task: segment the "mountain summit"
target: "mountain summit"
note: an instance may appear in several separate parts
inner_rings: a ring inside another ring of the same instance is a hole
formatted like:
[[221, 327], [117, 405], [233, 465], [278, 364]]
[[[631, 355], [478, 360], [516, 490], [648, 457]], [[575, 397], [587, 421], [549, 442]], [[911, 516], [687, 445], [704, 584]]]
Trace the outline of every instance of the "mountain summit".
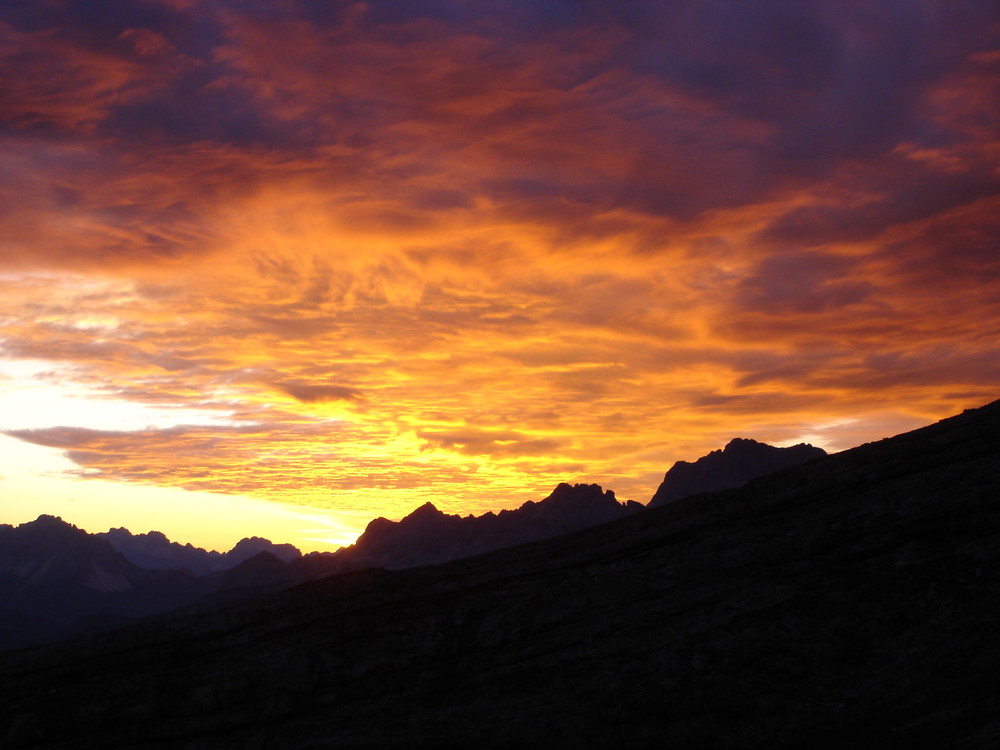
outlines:
[[823, 449], [804, 443], [784, 448], [776, 447], [750, 439], [734, 438], [721, 450], [715, 450], [692, 463], [685, 461], [677, 461], [666, 474], [663, 481], [650, 501], [647, 507], [656, 507], [691, 495], [740, 487], [750, 480], [827, 455]]
[[98, 592], [126, 591], [131, 588], [141, 572], [105, 541], [51, 515], [40, 515], [36, 520], [16, 527], [6, 526], [0, 531], [0, 582], [35, 587], [71, 586]]
[[604, 490], [598, 485], [560, 483], [542, 502], [528, 501], [517, 509], [464, 517], [443, 513], [429, 501], [396, 523], [382, 517], [372, 520], [355, 544], [334, 553], [345, 570], [372, 567], [397, 569], [444, 562], [533, 541], [545, 539], [621, 518], [643, 509], [642, 505], [633, 501], [619, 502], [611, 490]]

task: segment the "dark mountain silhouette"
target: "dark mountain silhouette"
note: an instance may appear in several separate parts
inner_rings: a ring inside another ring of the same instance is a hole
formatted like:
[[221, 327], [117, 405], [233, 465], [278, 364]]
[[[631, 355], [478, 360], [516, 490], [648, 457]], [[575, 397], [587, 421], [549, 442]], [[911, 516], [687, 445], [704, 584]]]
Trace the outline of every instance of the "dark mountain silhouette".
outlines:
[[[563, 483], [541, 502], [528, 502], [517, 509], [466, 517], [444, 514], [428, 502], [397, 523], [383, 518], [373, 520], [355, 544], [332, 553], [314, 553], [304, 556], [294, 546], [256, 537], [243, 539], [230, 551], [221, 553], [172, 542], [159, 531], [136, 535], [123, 527], [93, 536], [45, 515], [33, 524], [10, 531], [11, 537], [30, 541], [7, 547], [6, 566], [38, 569], [43, 563], [50, 577], [60, 572], [80, 578], [72, 585], [64, 582], [58, 590], [35, 579], [6, 579], [9, 593], [4, 627], [0, 627], [0, 649], [36, 644], [118, 626], [132, 619], [150, 617], [178, 608], [242, 601], [329, 575], [368, 568], [398, 569], [440, 563], [557, 536], [624, 517], [644, 508], [637, 502], [618, 503], [613, 492], [596, 485]], [[654, 500], [744, 484], [747, 479], [825, 454], [819, 449], [803, 445], [781, 450], [752, 440], [735, 439], [722, 451], [715, 451], [694, 463], [678, 462], [668, 473]]]
[[782, 449], [750, 439], [734, 438], [723, 449], [714, 451], [692, 463], [678, 460], [667, 472], [663, 481], [649, 502], [648, 507], [655, 507], [696, 494], [740, 487], [753, 479], [827, 455], [824, 450], [807, 444], [800, 444]]
[[356, 543], [335, 553], [312, 553], [304, 557], [296, 547], [256, 537], [241, 540], [232, 550], [222, 554], [172, 542], [159, 531], [136, 535], [121, 527], [93, 536], [57, 518], [43, 516], [33, 523], [1, 529], [0, 592], [6, 592], [6, 603], [0, 606], [6, 624], [0, 628], [0, 649], [16, 648], [120, 626], [130, 620], [152, 617], [181, 607], [199, 607], [246, 600], [332, 574], [373, 567], [396, 569], [443, 562], [565, 533], [618, 518], [643, 509], [637, 502], [618, 503], [612, 491], [603, 491], [598, 485], [560, 485], [542, 502], [527, 502], [517, 510], [466, 517], [441, 513], [429, 502], [397, 523], [383, 518], [372, 521]]
[[0, 597], [3, 601], [3, 623], [0, 627], [0, 649], [57, 639], [72, 634], [97, 630], [157, 612], [163, 612], [191, 601], [205, 593], [189, 571], [151, 571], [136, 566], [99, 536], [89, 534], [55, 517], [43, 515], [35, 521], [15, 527], [0, 527]]
[[643, 509], [641, 504], [630, 501], [623, 503], [616, 500], [614, 492], [595, 485], [561, 483], [550, 495], [540, 502], [527, 501], [518, 509], [465, 517], [445, 514], [428, 502], [398, 522], [380, 518], [372, 520], [355, 544], [334, 553], [342, 570], [354, 570], [369, 567], [397, 569], [445, 562], [527, 542], [545, 539], [624, 517]]
[[40, 515], [38, 520], [15, 527], [7, 526], [0, 528], [0, 574], [9, 579], [20, 580], [29, 585], [72, 585], [98, 592], [124, 591], [133, 588], [133, 582], [142, 576], [142, 571], [132, 565], [104, 541], [50, 515]]
[[184, 568], [197, 575], [205, 575], [221, 568], [223, 559], [222, 553], [215, 551], [208, 551], [189, 544], [183, 545], [169, 540], [162, 532], [156, 531], [140, 534], [135, 534], [123, 527], [113, 529], [96, 535], [108, 540], [112, 547], [136, 565], [148, 569], [175, 569]]
[[267, 539], [259, 537], [251, 537], [240, 540], [233, 549], [223, 555], [225, 561], [221, 569], [231, 568], [264, 552], [269, 554], [286, 563], [301, 557], [302, 553], [294, 546], [286, 543], [276, 544]]
[[438, 565], [397, 571], [358, 571], [300, 585], [267, 597], [29, 651], [0, 654], [0, 745], [6, 748], [72, 747], [226, 748], [247, 747], [569, 747], [802, 748], [992, 748], [1000, 746], [1000, 656], [996, 633], [1000, 604], [1000, 409], [998, 402], [914, 432], [799, 465], [729, 490], [689, 498], [560, 537]]
[[[242, 540], [230, 552], [219, 554], [171, 543], [159, 532], [135, 536], [123, 529], [92, 535], [54, 516], [42, 515], [35, 521], [18, 526], [0, 525], [0, 614], [0, 650], [37, 644], [110, 628], [193, 604], [205, 597], [234, 588], [228, 599], [247, 598], [329, 573], [319, 561], [300, 569], [288, 565], [302, 554], [290, 544], [277, 545], [257, 537]], [[150, 564], [145, 568], [114, 547], [111, 540], [123, 545], [138, 561]], [[192, 562], [188, 567], [163, 568], [169, 560]], [[214, 572], [196, 575], [206, 560], [213, 561]]]
[[169, 540], [162, 532], [152, 531], [142, 534], [135, 534], [124, 528], [116, 528], [97, 535], [107, 540], [114, 548], [137, 566], [148, 569], [173, 569], [184, 568], [199, 576], [231, 568], [262, 552], [269, 552], [279, 559], [289, 562], [301, 556], [301, 552], [291, 544], [275, 544], [268, 540], [258, 537], [244, 538], [230, 551], [223, 553], [205, 550], [189, 544], [183, 545]]

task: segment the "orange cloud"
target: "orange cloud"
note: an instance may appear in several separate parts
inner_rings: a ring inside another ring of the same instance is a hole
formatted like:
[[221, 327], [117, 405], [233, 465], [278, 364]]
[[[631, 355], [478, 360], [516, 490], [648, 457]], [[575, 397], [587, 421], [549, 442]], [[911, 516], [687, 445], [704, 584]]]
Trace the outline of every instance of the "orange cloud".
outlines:
[[[811, 434], [836, 449], [994, 398], [998, 372], [1000, 161], [995, 125], [996, 47], [986, 4], [929, 19], [821, 2], [793, 7], [711, 1], [691, 15], [670, 4], [616, 8], [565, 4], [274, 3], [267, 13], [232, 3], [149, 2], [100, 19], [69, 0], [50, 12], [3, 10], [0, 45], [5, 70], [0, 188], [0, 343], [6, 388], [28, 390], [38, 378], [72, 395], [178, 414], [173, 423], [136, 429], [68, 422], [55, 412], [5, 430], [25, 441], [65, 449], [87, 477], [242, 494], [373, 515], [400, 515], [429, 498], [454, 513], [509, 507], [540, 496], [557, 481], [597, 481], [644, 502], [673, 459], [693, 459], [737, 435], [780, 442]], [[41, 362], [28, 377], [16, 367]]]

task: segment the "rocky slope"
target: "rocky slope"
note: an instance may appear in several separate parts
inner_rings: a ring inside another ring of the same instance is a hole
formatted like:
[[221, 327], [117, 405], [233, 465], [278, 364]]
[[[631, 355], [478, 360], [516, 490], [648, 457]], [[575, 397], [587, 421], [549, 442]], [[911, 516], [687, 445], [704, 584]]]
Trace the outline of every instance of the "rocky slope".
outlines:
[[694, 462], [678, 461], [668, 470], [663, 481], [650, 501], [647, 507], [655, 507], [696, 494], [740, 487], [752, 479], [801, 464], [826, 455], [824, 450], [805, 443], [783, 448], [776, 447], [750, 439], [734, 438], [721, 450], [713, 451]]
[[573, 534], [438, 566], [391, 572], [359, 572], [310, 583], [258, 601], [43, 649], [0, 655], [0, 746], [73, 748], [420, 747], [994, 748], [1000, 745], [1000, 652], [996, 635], [1000, 607], [1000, 402], [918, 431], [810, 462], [731, 490], [684, 500]]

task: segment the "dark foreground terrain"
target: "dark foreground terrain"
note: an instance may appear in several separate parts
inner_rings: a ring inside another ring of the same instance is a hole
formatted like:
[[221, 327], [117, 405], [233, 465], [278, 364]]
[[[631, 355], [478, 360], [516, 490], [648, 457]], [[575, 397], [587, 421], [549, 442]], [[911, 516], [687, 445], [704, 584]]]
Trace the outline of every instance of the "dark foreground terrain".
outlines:
[[307, 584], [263, 600], [53, 646], [0, 655], [0, 747], [310, 748], [315, 747], [544, 747], [1000, 748], [1000, 401], [915, 432], [808, 463], [752, 482], [741, 489], [693, 497], [564, 537], [432, 567], [392, 572], [357, 572]]

